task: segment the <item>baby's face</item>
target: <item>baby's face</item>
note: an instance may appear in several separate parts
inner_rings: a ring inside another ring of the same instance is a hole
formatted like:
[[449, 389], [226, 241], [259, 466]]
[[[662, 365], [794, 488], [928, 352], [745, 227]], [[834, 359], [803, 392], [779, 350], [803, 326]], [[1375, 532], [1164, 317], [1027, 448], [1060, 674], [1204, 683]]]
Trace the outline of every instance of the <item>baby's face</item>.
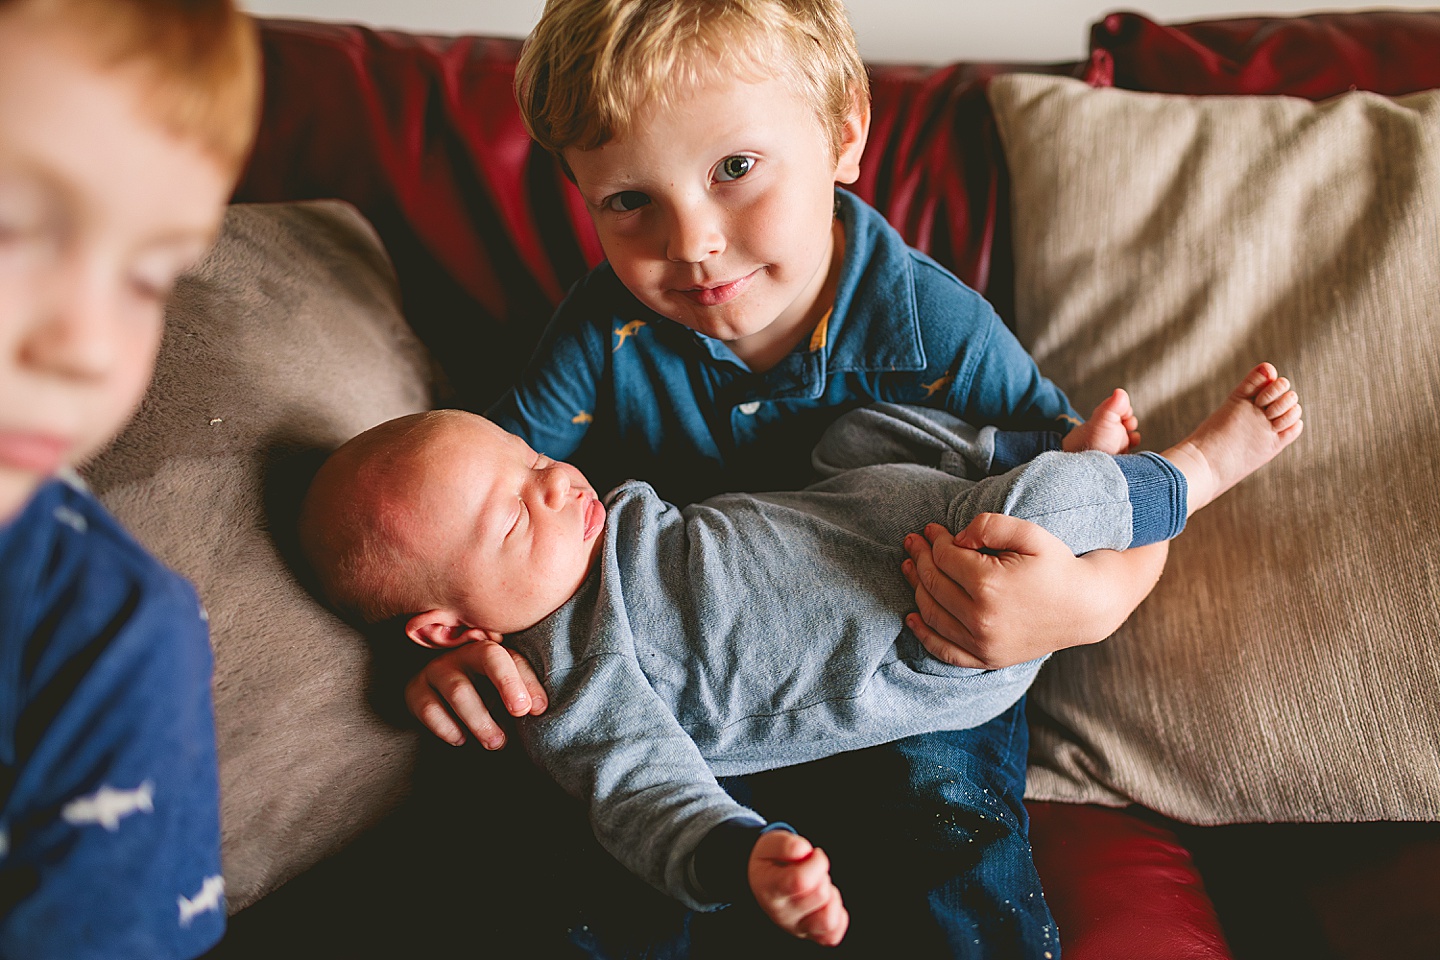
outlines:
[[39, 484], [62, 467], [78, 463], [111, 439], [129, 417], [146, 389], [160, 341], [164, 303], [178, 274], [201, 256], [216, 231], [230, 187], [228, 176], [196, 145], [173, 138], [142, 111], [147, 88], [125, 70], [102, 72], [89, 63], [75, 40], [33, 24], [22, 9], [0, 12], [0, 524], [18, 511]]
[[443, 578], [442, 589], [458, 614], [472, 626], [508, 634], [533, 626], [567, 601], [582, 584], [599, 549], [606, 512], [592, 487], [575, 467], [538, 455], [522, 440], [479, 416], [456, 417], [448, 421], [416, 456], [416, 484], [404, 494], [408, 514], [419, 522], [405, 534], [412, 549]]

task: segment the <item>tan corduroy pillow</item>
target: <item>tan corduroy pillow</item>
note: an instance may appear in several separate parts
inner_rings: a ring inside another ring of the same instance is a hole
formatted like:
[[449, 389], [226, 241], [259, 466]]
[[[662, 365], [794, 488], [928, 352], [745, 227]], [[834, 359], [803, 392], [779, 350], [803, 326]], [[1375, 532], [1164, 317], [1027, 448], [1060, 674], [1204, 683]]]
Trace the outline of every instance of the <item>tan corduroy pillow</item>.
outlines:
[[1032, 699], [1030, 797], [1144, 805], [1188, 822], [1440, 819], [1440, 302], [1440, 91], [1392, 100], [1357, 92], [1321, 104], [1281, 97], [1188, 98], [1097, 89], [1070, 80], [1027, 75], [996, 79], [990, 91], [1013, 178], [1018, 333], [1044, 370], [1086, 411], [1115, 385], [1132, 392], [1148, 449], [1177, 441], [1258, 360], [1271, 359], [1297, 383], [1305, 410], [1306, 433], [1281, 457], [1194, 518], [1176, 542], [1160, 585], [1118, 634], [1099, 646], [1062, 652], [1043, 670]]

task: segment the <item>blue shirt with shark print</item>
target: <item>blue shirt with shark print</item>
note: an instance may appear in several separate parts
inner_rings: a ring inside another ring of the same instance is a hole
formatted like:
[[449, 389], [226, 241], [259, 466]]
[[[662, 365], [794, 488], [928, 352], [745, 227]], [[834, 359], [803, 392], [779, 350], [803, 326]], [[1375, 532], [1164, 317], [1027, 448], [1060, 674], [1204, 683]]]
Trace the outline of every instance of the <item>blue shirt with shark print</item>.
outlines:
[[224, 882], [221, 876], [218, 778], [211, 692], [212, 658], [204, 615], [192, 586], [145, 551], [76, 480], [44, 484], [16, 518], [0, 525], [0, 958], [192, 958], [218, 942], [225, 928]]

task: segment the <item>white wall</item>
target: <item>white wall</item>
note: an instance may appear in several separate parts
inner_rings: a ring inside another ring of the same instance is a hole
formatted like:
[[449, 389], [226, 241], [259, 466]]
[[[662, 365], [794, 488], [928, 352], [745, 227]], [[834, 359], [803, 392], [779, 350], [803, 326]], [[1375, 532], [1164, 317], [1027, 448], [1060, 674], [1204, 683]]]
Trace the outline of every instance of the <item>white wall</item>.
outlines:
[[[865, 57], [871, 61], [1024, 60], [1076, 60], [1085, 54], [1089, 25], [1111, 10], [1137, 9], [1159, 22], [1174, 22], [1251, 14], [1256, 11], [1232, 0], [1149, 0], [1142, 5], [1090, 0], [846, 0]], [[258, 15], [343, 21], [432, 33], [471, 33], [524, 36], [538, 17], [544, 0], [241, 0], [247, 9]], [[1266, 13], [1298, 13], [1316, 10], [1315, 0], [1264, 0]], [[1438, 0], [1389, 0], [1386, 7], [1434, 7]]]

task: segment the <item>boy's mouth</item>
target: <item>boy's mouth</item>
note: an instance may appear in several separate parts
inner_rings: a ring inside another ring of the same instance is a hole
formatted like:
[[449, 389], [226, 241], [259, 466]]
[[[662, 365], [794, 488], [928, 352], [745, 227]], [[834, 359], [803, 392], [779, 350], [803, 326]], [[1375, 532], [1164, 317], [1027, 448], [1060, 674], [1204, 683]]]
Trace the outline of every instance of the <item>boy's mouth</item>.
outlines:
[[0, 430], [0, 463], [15, 469], [42, 474], [52, 474], [63, 464], [71, 444], [58, 436], [25, 432]]
[[759, 271], [756, 270], [737, 279], [714, 284], [697, 286], [678, 291], [699, 305], [708, 307], [722, 304], [741, 295]]

